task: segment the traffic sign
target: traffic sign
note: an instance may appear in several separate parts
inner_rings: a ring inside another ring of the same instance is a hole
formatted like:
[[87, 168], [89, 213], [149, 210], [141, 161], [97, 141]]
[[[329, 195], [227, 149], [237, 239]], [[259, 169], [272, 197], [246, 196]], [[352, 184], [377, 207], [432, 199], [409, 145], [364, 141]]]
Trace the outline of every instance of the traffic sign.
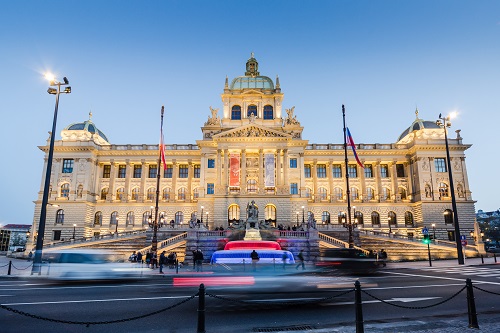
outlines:
[[468, 243], [467, 240], [461, 240], [462, 247], [463, 246], [467, 246]]
[[424, 227], [422, 230], [422, 234], [427, 235], [428, 234], [428, 230], [427, 227]]
[[464, 235], [460, 235], [460, 240], [466, 240], [466, 236]]

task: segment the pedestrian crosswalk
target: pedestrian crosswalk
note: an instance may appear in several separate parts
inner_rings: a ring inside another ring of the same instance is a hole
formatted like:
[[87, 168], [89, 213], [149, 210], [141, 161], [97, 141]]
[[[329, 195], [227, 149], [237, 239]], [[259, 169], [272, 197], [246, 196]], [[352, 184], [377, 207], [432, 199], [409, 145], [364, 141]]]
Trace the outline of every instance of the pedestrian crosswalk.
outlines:
[[463, 267], [422, 267], [418, 268], [419, 270], [436, 272], [452, 274], [456, 274], [468, 276], [485, 277], [491, 277], [500, 278], [500, 268], [492, 268], [469, 266]]

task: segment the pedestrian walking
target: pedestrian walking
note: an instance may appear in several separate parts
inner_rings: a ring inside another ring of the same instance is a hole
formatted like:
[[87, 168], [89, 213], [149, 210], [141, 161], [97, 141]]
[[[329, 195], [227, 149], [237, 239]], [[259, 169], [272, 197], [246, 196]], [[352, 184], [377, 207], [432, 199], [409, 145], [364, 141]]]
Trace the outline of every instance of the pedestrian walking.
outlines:
[[282, 257], [283, 270], [286, 270], [286, 261], [287, 263], [288, 256], [286, 252], [283, 252]]
[[157, 252], [153, 252], [152, 255], [151, 259], [151, 263], [152, 269], [158, 268], [158, 261]]
[[166, 257], [165, 255], [166, 251], [162, 251], [162, 252], [159, 259], [159, 273], [162, 274], [163, 274], [163, 267], [166, 261]]
[[305, 270], [304, 258], [303, 254], [303, 250], [300, 250], [300, 251], [297, 257], [299, 261], [298, 265], [296, 267], [297, 271], [299, 267], [302, 266], [302, 270]]
[[143, 263], [143, 256], [141, 252], [139, 250], [137, 253], [137, 262], [141, 264]]
[[387, 255], [386, 251], [383, 249], [381, 249], [378, 255], [380, 263], [381, 263], [383, 267], [386, 267], [386, 263]]
[[198, 249], [196, 252], [195, 256], [196, 258], [196, 271], [198, 272], [203, 271], [203, 264], [204, 256], [202, 251]]
[[150, 266], [150, 265], [152, 257], [152, 254], [149, 250], [146, 254], [146, 262], [148, 269]]
[[260, 258], [259, 257], [258, 253], [254, 250], [251, 253], [250, 258], [251, 256], [253, 271], [256, 271], [256, 265]]

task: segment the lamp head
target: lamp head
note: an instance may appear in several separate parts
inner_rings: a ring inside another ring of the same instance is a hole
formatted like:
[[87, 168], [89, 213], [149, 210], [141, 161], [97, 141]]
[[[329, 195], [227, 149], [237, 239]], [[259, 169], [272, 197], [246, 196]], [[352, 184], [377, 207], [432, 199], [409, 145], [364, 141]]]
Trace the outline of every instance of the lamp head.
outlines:
[[53, 95], [57, 94], [57, 89], [49, 87], [47, 90], [48, 93], [51, 94], [55, 94]]
[[44, 78], [48, 80], [50, 85], [53, 85], [55, 82], [55, 76], [51, 73], [47, 72], [46, 74], [45, 72]]
[[68, 94], [71, 93], [71, 87], [69, 86], [64, 89], [64, 93]]
[[63, 77], [64, 84], [69, 84], [69, 82], [67, 78], [65, 77]]

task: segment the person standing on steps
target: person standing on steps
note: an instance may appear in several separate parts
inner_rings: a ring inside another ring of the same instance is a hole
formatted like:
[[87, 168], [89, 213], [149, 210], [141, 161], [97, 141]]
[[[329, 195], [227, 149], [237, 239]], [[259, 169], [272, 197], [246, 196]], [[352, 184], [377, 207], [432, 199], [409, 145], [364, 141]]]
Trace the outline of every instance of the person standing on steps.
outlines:
[[299, 261], [298, 265], [296, 267], [297, 271], [299, 267], [302, 266], [302, 270], [306, 270], [305, 269], [304, 259], [303, 250], [300, 250], [300, 251], [297, 257]]
[[260, 258], [259, 257], [258, 253], [254, 250], [252, 251], [250, 256], [251, 256], [253, 271], [256, 271], [256, 265]]

